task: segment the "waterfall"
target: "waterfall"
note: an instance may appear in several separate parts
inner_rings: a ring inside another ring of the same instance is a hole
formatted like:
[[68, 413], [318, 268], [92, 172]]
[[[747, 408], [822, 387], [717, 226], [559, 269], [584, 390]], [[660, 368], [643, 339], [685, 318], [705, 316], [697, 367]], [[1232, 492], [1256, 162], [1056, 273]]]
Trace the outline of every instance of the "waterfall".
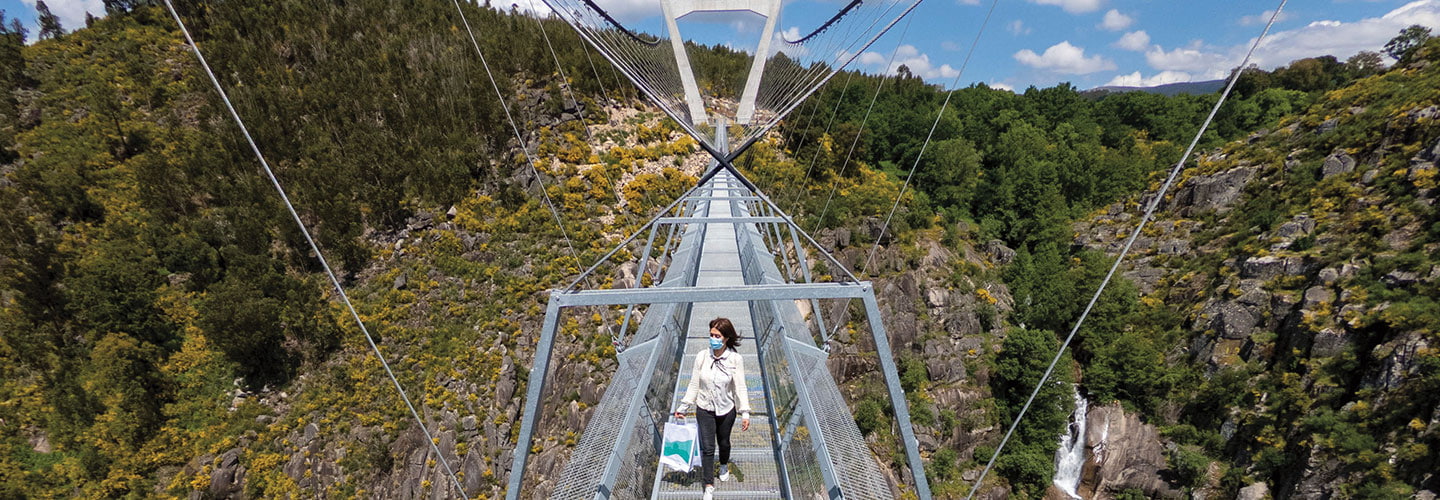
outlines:
[[1081, 476], [1081, 471], [1085, 461], [1086, 434], [1086, 417], [1088, 402], [1078, 391], [1078, 387], [1073, 387], [1074, 394], [1075, 408], [1065, 432], [1060, 435], [1059, 447], [1055, 456], [1056, 470], [1053, 482], [1057, 487], [1072, 498], [1079, 499], [1077, 491]]

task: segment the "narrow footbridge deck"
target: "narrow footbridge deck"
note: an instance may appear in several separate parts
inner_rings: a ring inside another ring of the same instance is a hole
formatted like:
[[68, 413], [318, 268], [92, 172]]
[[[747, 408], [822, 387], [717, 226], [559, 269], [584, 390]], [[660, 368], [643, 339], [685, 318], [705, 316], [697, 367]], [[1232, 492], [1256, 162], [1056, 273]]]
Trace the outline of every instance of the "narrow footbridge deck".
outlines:
[[[658, 286], [626, 290], [599, 290], [553, 294], [537, 356], [548, 357], [560, 308], [581, 305], [627, 304], [645, 307], [635, 334], [621, 354], [612, 380], [552, 490], [550, 499], [650, 498], [701, 498], [699, 468], [688, 474], [670, 471], [657, 463], [663, 426], [686, 389], [693, 355], [708, 347], [708, 322], [715, 317], [729, 317], [741, 333], [752, 412], [752, 428], [742, 432], [737, 422], [732, 438], [732, 481], [718, 482], [715, 498], [780, 499], [852, 498], [893, 499], [899, 488], [869, 449], [825, 363], [827, 355], [816, 335], [824, 331], [807, 323], [798, 304], [808, 301], [814, 311], [822, 298], [859, 298], [866, 304], [887, 384], [901, 416], [908, 417], [874, 296], [867, 282], [811, 283], [800, 233], [735, 171], [717, 167], [677, 204], [675, 216], [655, 219], [644, 255], [659, 251], [663, 269], [653, 270]], [[534, 417], [537, 402], [528, 400], [511, 488], [520, 486]], [[914, 444], [908, 418], [900, 419], [902, 435]], [[545, 363], [537, 362], [538, 376], [543, 377]], [[532, 383], [532, 395], [543, 389]]]

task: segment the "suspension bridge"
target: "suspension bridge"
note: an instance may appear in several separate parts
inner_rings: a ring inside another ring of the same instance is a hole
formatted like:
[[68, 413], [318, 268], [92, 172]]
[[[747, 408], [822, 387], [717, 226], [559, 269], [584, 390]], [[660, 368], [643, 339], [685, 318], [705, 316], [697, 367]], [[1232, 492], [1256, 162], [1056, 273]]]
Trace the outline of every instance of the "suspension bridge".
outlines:
[[[663, 31], [657, 38], [627, 26], [593, 0], [544, 0], [546, 4], [714, 158], [698, 183], [563, 288], [551, 290], [530, 373], [505, 498], [529, 498], [540, 483], [553, 499], [702, 498], [698, 475], [669, 472], [659, 463], [663, 427], [690, 380], [683, 361], [708, 345], [708, 320], [728, 316], [742, 333], [741, 353], [746, 367], [750, 401], [759, 402], [749, 431], [734, 434], [733, 463], [742, 480], [718, 483], [715, 498], [840, 499], [889, 499], [908, 493], [925, 500], [932, 496], [874, 289], [830, 255], [756, 184], [735, 168], [733, 161], [917, 6], [921, 0], [851, 0], [792, 40], [774, 30], [784, 11], [781, 0], [657, 0]], [[622, 326], [616, 338], [618, 365], [603, 396], [558, 477], [540, 478], [527, 473], [560, 324], [568, 309], [593, 306], [626, 307]], [[827, 364], [830, 338], [819, 300], [860, 301], [904, 451], [905, 464], [882, 464], [865, 441]], [[741, 93], [729, 99], [701, 94], [676, 20], [695, 12], [749, 11], [766, 19]], [[371, 336], [321, 252], [172, 4], [166, 5], [326, 273], [454, 484], [441, 493], [469, 497]], [[1235, 82], [1236, 73], [1147, 211], [1037, 386], [1038, 391], [1169, 188]], [[656, 284], [629, 289], [587, 289], [596, 270], [643, 237], [635, 282]], [[457, 0], [452, 1], [533, 173], [535, 160]], [[1033, 392], [974, 484], [982, 482], [1035, 396]], [[825, 262], [838, 279], [819, 283], [810, 262]], [[954, 83], [958, 83], [998, 0], [994, 0]], [[562, 219], [542, 186], [539, 191], [558, 224]], [[626, 338], [631, 320], [639, 315], [637, 333]], [[918, 164], [934, 132], [934, 124], [914, 163]], [[938, 125], [955, 84], [934, 119]], [[908, 472], [908, 478], [891, 474], [896, 469]], [[1281, 0], [1271, 24], [1286, 4]]]

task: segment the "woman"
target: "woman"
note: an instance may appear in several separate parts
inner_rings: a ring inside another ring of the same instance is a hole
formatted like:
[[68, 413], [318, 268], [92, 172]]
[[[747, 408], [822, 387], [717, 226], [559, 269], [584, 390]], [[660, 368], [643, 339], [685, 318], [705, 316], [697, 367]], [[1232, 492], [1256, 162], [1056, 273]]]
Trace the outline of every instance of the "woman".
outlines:
[[719, 456], [719, 479], [727, 482], [730, 478], [728, 467], [731, 447], [730, 436], [737, 412], [741, 415], [741, 431], [747, 431], [750, 425], [750, 408], [746, 384], [743, 359], [737, 350], [740, 344], [740, 338], [731, 321], [725, 318], [716, 318], [709, 323], [709, 348], [696, 354], [689, 383], [685, 394], [675, 413], [676, 419], [683, 419], [686, 411], [693, 404], [696, 408], [696, 412], [702, 458], [703, 500], [711, 500], [714, 488], [716, 444], [718, 440]]

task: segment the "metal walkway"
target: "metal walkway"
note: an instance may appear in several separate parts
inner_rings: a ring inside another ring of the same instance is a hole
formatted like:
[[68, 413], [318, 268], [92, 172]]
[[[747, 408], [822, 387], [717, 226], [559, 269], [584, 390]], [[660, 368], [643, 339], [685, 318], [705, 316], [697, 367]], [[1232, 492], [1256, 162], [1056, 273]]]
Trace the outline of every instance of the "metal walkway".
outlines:
[[[741, 432], [738, 420], [732, 434], [732, 468], [735, 480], [717, 483], [716, 498], [781, 498], [769, 415], [764, 410], [765, 391], [748, 302], [735, 301], [693, 304], [678, 375], [670, 408], [677, 407], [689, 383], [692, 361], [697, 353], [708, 349], [710, 320], [717, 317], [728, 317], [736, 326], [742, 337], [741, 353], [747, 373], [746, 381], [752, 408], [752, 423], [750, 430]], [[736, 226], [749, 226], [753, 224], [720, 223], [709, 225], [704, 237], [696, 280], [696, 286], [736, 286], [745, 284], [736, 236]], [[707, 192], [712, 199], [704, 213], [695, 215], [713, 218], [745, 217], [746, 208], [726, 198], [738, 200], [730, 189], [742, 187], [726, 173], [715, 175]], [[653, 498], [701, 498], [699, 467], [689, 475], [657, 468]]]
[[[653, 258], [662, 266], [640, 266], [637, 283], [648, 275], [657, 286], [629, 289], [552, 291], [531, 375], [506, 498], [531, 498], [521, 490], [558, 325], [565, 307], [627, 305], [626, 324], [636, 306], [644, 307], [638, 329], [618, 358], [618, 368], [548, 498], [562, 499], [701, 498], [699, 469], [688, 474], [669, 472], [658, 463], [662, 429], [688, 385], [693, 355], [708, 347], [708, 322], [715, 317], [729, 317], [741, 334], [752, 415], [749, 431], [732, 430], [732, 481], [718, 482], [715, 498], [777, 499], [895, 499], [898, 487], [870, 451], [826, 365], [823, 323], [813, 334], [796, 303], [805, 299], [818, 311], [817, 299], [860, 299], [864, 305], [876, 351], [909, 463], [921, 463], [906, 403], [873, 290], [868, 282], [811, 283], [804, 241], [814, 243], [731, 165], [716, 162], [698, 185], [646, 225], [649, 233], [641, 256]], [[922, 499], [930, 498], [923, 466], [911, 468], [914, 492]], [[717, 127], [717, 143], [724, 147], [726, 127]]]

